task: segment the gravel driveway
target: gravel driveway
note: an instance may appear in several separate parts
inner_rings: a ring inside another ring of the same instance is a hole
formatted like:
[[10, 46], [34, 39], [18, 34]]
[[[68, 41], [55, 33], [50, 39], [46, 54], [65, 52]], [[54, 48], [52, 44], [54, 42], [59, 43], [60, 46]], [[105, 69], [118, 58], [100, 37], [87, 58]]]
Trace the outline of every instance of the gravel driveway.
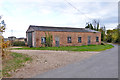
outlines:
[[47, 72], [49, 70], [64, 66], [66, 65], [74, 62], [83, 60], [87, 58], [91, 57], [91, 56], [96, 54], [100, 52], [90, 52], [84, 51], [86, 52], [81, 52], [65, 51], [57, 51], [41, 50], [12, 50], [10, 51], [20, 53], [27, 54], [33, 58], [33, 61], [30, 63], [26, 63], [24, 67], [20, 69], [17, 69], [15, 73], [14, 71], [12, 78], [30, 78], [38, 74], [40, 74], [44, 72]]
[[114, 48], [103, 51], [101, 51], [101, 53], [95, 55], [90, 57], [90, 58], [80, 61], [74, 62], [76, 63], [65, 65], [67, 66], [62, 67], [52, 70], [49, 71], [42, 74], [37, 75], [32, 78], [88, 78], [88, 79], [91, 78], [90, 80], [95, 80], [92, 78], [98, 79], [99, 80], [98, 78], [102, 78], [100, 80], [118, 80], [119, 75], [118, 72], [119, 68], [118, 67], [118, 58], [119, 52], [118, 52], [120, 45], [118, 48], [118, 45], [114, 45]]

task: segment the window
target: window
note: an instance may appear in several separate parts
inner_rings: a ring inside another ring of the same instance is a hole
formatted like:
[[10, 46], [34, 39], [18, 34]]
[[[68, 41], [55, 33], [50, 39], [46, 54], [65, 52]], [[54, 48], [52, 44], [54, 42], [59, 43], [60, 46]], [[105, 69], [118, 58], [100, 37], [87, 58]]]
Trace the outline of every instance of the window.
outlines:
[[67, 41], [68, 43], [72, 43], [71, 38], [72, 37], [67, 37]]
[[45, 37], [41, 37], [41, 43], [46, 43], [46, 38]]
[[78, 37], [78, 43], [81, 43], [81, 37]]
[[91, 44], [91, 36], [88, 36], [88, 45]]
[[96, 37], [96, 42], [99, 42], [99, 37]]

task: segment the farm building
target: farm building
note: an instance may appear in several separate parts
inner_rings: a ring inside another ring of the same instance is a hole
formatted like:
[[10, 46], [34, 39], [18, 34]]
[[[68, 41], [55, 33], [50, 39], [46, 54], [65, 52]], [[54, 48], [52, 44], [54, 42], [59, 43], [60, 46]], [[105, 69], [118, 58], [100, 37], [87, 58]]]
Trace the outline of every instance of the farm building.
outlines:
[[31, 47], [41, 47], [44, 45], [42, 44], [46, 42], [46, 34], [50, 33], [48, 34], [52, 35], [52, 46], [57, 46], [55, 47], [64, 46], [79, 46], [84, 45], [97, 44], [101, 44], [101, 32], [97, 31], [84, 28], [79, 28], [63, 27], [58, 27], [42, 26], [38, 26], [30, 25], [27, 31], [26, 32], [27, 41], [27, 45]]

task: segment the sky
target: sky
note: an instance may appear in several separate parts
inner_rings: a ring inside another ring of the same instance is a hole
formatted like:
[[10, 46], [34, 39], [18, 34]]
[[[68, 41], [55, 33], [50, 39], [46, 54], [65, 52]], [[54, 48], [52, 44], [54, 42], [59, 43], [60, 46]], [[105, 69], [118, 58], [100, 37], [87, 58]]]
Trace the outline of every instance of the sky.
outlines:
[[[100, 23], [101, 27], [105, 25], [106, 29], [112, 29], [116, 27], [118, 23], [118, 0], [79, 0], [0, 0], [0, 15], [2, 16], [2, 20], [4, 20], [6, 24], [6, 29], [4, 33], [3, 34], [4, 37], [6, 38], [10, 36], [15, 36], [18, 38], [22, 37], [26, 37], [26, 30], [28, 29], [29, 25], [48, 26], [63, 27], [71, 27], [84, 28], [87, 22], [92, 22], [93, 19], [96, 19], [100, 21]], [[70, 5], [71, 3], [72, 5], [72, 6]]]

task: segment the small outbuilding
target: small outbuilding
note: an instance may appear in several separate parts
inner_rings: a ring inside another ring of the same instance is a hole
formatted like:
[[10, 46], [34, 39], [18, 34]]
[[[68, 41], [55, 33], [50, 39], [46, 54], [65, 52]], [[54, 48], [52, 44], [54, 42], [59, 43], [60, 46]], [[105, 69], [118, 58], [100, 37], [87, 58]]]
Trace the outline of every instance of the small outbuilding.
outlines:
[[92, 30], [85, 28], [80, 28], [64, 27], [59, 27], [43, 26], [38, 26], [30, 25], [27, 31], [26, 32], [27, 41], [27, 45], [31, 47], [41, 47], [44, 45], [42, 44], [46, 42], [46, 33], [52, 35], [52, 46], [56, 47], [63, 46], [77, 46], [86, 45], [97, 44], [101, 44], [101, 32], [93, 30]]

